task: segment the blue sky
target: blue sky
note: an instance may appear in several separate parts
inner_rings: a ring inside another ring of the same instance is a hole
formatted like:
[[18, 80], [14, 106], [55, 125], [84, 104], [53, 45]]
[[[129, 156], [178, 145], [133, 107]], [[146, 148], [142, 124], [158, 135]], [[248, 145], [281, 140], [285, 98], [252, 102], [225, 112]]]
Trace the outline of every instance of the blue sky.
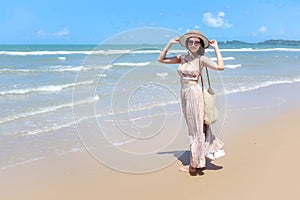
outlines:
[[0, 10], [1, 15], [0, 20], [0, 44], [97, 44], [112, 36], [128, 30], [146, 27], [154, 27], [171, 29], [183, 33], [190, 29], [198, 29], [211, 38], [215, 38], [220, 41], [233, 40], [241, 40], [249, 42], [256, 42], [271, 39], [281, 39], [300, 40], [300, 30], [299, 26], [300, 12], [300, 0], [216, 0], [212, 1], [194, 0], [138, 0], [87, 0], [83, 1], [65, 0], [11, 0], [2, 2]]

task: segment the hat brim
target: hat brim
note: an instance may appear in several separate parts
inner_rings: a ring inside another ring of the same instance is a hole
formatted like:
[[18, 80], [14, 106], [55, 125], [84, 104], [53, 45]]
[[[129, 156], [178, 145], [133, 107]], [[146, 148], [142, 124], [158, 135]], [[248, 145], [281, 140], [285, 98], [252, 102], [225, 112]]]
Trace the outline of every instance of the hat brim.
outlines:
[[195, 33], [187, 33], [185, 34], [179, 38], [179, 42], [181, 46], [186, 47], [186, 41], [188, 38], [195, 37], [199, 38], [203, 41], [204, 45], [204, 48], [208, 48], [210, 44], [209, 43], [208, 37], [207, 39], [204, 35]]

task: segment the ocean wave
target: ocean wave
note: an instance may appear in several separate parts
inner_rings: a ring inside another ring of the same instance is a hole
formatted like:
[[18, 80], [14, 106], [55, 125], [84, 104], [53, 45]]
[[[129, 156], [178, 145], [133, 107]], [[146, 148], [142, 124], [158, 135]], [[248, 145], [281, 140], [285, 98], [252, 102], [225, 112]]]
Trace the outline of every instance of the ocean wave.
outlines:
[[48, 67], [50, 68], [46, 71], [49, 72], [77, 72], [83, 70], [81, 69], [86, 69], [82, 66], [78, 66], [64, 65], [66, 66], [62, 65], [57, 65], [59, 66], [54, 66]]
[[300, 78], [293, 78], [295, 79], [287, 80], [269, 81], [262, 82], [256, 85], [252, 86], [245, 86], [232, 89], [225, 89], [225, 94], [229, 94], [245, 92], [255, 90], [266, 87], [273, 86], [271, 85], [286, 84], [298, 83], [300, 82]]
[[38, 69], [26, 69], [18, 68], [20, 69], [16, 68], [2, 68], [1, 70], [0, 68], [0, 73], [31, 73], [42, 72], [46, 72], [46, 70]]
[[223, 67], [227, 68], [232, 69], [238, 68], [242, 66], [241, 64], [228, 64]]
[[60, 60], [66, 60], [66, 57], [62, 56], [61, 56], [56, 59]]
[[122, 63], [112, 63], [113, 66], [145, 66], [150, 64], [152, 62], [145, 62], [133, 63], [129, 62], [131, 63], [124, 62], [120, 62]]
[[64, 108], [71, 107], [88, 103], [94, 102], [99, 100], [100, 98], [97, 94], [96, 96], [79, 101], [75, 102], [68, 103], [55, 106], [44, 107], [36, 110], [22, 113], [20, 113], [0, 119], [0, 124], [2, 124], [16, 120], [23, 118], [39, 115], [48, 113], [56, 111]]
[[85, 54], [87, 55], [92, 54], [92, 51], [0, 51], [0, 55], [18, 56], [35, 56], [52, 55], [62, 55], [79, 54]]
[[63, 56], [59, 56], [60, 55], [71, 55], [75, 54], [90, 55], [116, 55], [121, 54], [119, 55], [126, 54], [130, 54], [128, 53], [137, 54], [144, 54], [155, 53], [159, 53], [159, 50], [143, 50], [122, 49], [118, 50], [101, 50], [81, 51], [0, 51], [0, 55], [15, 56], [35, 56], [54, 55], [59, 55], [58, 59], [63, 60], [64, 60], [67, 58]]
[[96, 55], [100, 54], [101, 55], [110, 55], [119, 54], [138, 53], [142, 53], [138, 51], [126, 50], [96, 50], [92, 51], [93, 50], [89, 51], [0, 51], [0, 55], [15, 56], [35, 56], [54, 55], [59, 55], [58, 59], [64, 60], [67, 58], [63, 56], [59, 56], [60, 55], [71, 55], [75, 54], [90, 55], [94, 54]]
[[0, 91], [0, 96], [11, 95], [22, 95], [35, 92], [58, 92], [63, 90], [64, 89], [70, 88], [72, 87], [86, 85], [90, 85], [94, 83], [94, 81], [81, 81], [83, 82], [65, 84], [59, 85], [49, 85], [36, 87], [32, 88], [14, 89], [6, 91]]
[[167, 73], [156, 73], [156, 77], [157, 76], [161, 78], [167, 77], [169, 74]]
[[[235, 60], [235, 58], [233, 57], [223, 57], [223, 60], [226, 61], [231, 60]], [[211, 60], [216, 61], [217, 61], [217, 58], [216, 57], [212, 57]]]
[[81, 121], [75, 122], [77, 121], [72, 121], [70, 122], [69, 122], [59, 125], [56, 124], [51, 126], [51, 125], [46, 126], [42, 128], [32, 130], [28, 131], [20, 131], [15, 133], [15, 135], [20, 136], [38, 135], [39, 135], [52, 131], [60, 130], [61, 129], [71, 127], [75, 125], [75, 124], [80, 122]]
[[113, 67], [111, 64], [107, 64], [109, 65], [90, 66], [86, 66], [80, 65], [81, 66], [64, 65], [51, 66], [46, 69], [45, 70], [45, 71], [50, 72], [77, 72], [81, 71], [96, 70], [102, 70], [109, 69]]
[[11, 67], [2, 68], [0, 69], [0, 73], [40, 73], [59, 72], [75, 72], [93, 70], [103, 70], [112, 68], [113, 66], [109, 64], [110, 65], [96, 66], [83, 66], [61, 65], [54, 66], [40, 67], [35, 67], [27, 69], [21, 68]]
[[[113, 112], [109, 112], [90, 116], [83, 116], [77, 119], [73, 119], [68, 122], [66, 122], [62, 124], [56, 124], [48, 125], [44, 127], [35, 129], [28, 131], [20, 131], [14, 134], [17, 135], [21, 136], [32, 135], [39, 135], [47, 133], [47, 132], [59, 130], [65, 128], [71, 127], [75, 125], [84, 121], [89, 120], [96, 117], [107, 117], [115, 115], [121, 115], [130, 112], [138, 112], [140, 111], [152, 109], [158, 107], [162, 107], [170, 105], [178, 104], [181, 102], [177, 101], [167, 101], [169, 102], [154, 103], [154, 104], [136, 107], [133, 107], [127, 110], [111, 113]], [[92, 103], [90, 102], [95, 101], [100, 97], [95, 97], [94, 96], [95, 100], [91, 99], [90, 100], [89, 102], [86, 100], [81, 102], [84, 103]], [[34, 113], [27, 113], [25, 117], [31, 116]], [[134, 121], [140, 119], [138, 118], [132, 118], [129, 120]], [[73, 104], [69, 104], [64, 106], [76, 106]], [[12, 120], [7, 118], [6, 121], [7, 123], [9, 119], [11, 121], [15, 119], [12, 119]], [[0, 124], [3, 123], [3, 118], [1, 121], [0, 119]], [[47, 108], [43, 109], [46, 110], [51, 110], [51, 109]], [[78, 101], [76, 105], [80, 105], [80, 101], [79, 103]], [[54, 111], [55, 111], [56, 107], [52, 109]], [[109, 120], [104, 120], [107, 121], [111, 121]], [[149, 117], [149, 115], [146, 116]], [[60, 107], [63, 105], [59, 106]], [[42, 114], [44, 113], [39, 113]]]
[[0, 73], [37, 73], [54, 72], [77, 72], [81, 70], [82, 68], [82, 66], [73, 66], [67, 65], [69, 66], [52, 66], [45, 68], [32, 69], [16, 68], [4, 68], [0, 69]]

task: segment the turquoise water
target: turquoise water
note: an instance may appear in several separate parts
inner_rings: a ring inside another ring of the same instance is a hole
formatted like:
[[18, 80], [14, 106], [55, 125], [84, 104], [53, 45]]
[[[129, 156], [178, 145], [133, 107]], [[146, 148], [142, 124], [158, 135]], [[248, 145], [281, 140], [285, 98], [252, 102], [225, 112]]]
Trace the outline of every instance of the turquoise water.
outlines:
[[[73, 120], [70, 110], [75, 105], [97, 102], [101, 116], [111, 113], [111, 107], [110, 102], [112, 93], [129, 92], [141, 86], [144, 90], [135, 93], [131, 106], [138, 105], [142, 108], [158, 103], [167, 104], [179, 101], [176, 97], [172, 98], [163, 91], [169, 88], [171, 92], [177, 93], [179, 86], [179, 79], [176, 72], [177, 65], [162, 65], [156, 61], [161, 45], [101, 45], [97, 47], [93, 45], [0, 45], [0, 103], [1, 107], [0, 122], [1, 128], [0, 135], [34, 134], [34, 132], [43, 133], [71, 124]], [[221, 73], [211, 71], [213, 86], [218, 95], [246, 92], [278, 84], [295, 84], [300, 82], [300, 60], [299, 55], [300, 49], [282, 47], [262, 46], [228, 46], [224, 45], [220, 47], [225, 61], [225, 70]], [[172, 49], [170, 55], [185, 53], [184, 49]], [[215, 60], [212, 50], [208, 50], [206, 54]], [[162, 85], [166, 87], [159, 92]], [[73, 97], [75, 87], [75, 99]], [[89, 88], [93, 91], [88, 92]]]

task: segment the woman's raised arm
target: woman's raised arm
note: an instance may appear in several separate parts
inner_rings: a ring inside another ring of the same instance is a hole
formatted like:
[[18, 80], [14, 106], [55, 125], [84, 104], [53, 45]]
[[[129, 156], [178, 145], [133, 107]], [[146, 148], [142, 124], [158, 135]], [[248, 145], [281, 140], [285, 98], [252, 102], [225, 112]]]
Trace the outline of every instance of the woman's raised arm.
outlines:
[[213, 69], [218, 70], [224, 70], [224, 63], [223, 58], [219, 49], [218, 44], [216, 40], [211, 40], [210, 42], [209, 40], [210, 46], [212, 46], [214, 48], [217, 60], [217, 63], [212, 61], [211, 59], [205, 56], [202, 56], [201, 58], [202, 66], [206, 66]]
[[179, 56], [167, 57], [166, 56], [168, 51], [172, 44], [178, 44], [179, 42], [179, 38], [176, 37], [176, 38], [171, 39], [162, 51], [159, 56], [158, 59], [159, 62], [167, 64], [171, 64], [180, 63], [180, 58]]

